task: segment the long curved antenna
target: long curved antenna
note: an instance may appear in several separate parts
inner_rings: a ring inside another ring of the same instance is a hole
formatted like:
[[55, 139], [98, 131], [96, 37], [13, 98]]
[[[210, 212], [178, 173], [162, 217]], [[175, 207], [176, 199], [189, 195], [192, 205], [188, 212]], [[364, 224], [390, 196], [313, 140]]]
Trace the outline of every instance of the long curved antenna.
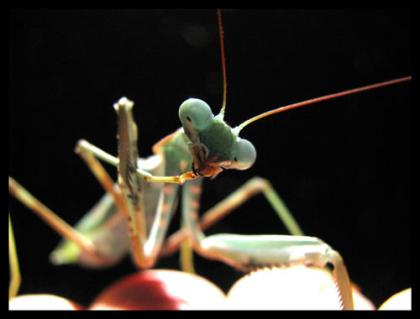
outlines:
[[225, 110], [226, 108], [227, 90], [227, 86], [226, 65], [225, 53], [224, 44], [224, 36], [222, 18], [222, 14], [220, 9], [217, 9], [218, 22], [219, 36], [220, 40], [221, 56], [222, 67], [223, 83], [223, 98], [222, 107], [220, 112], [222, 119], [224, 116]]
[[412, 78], [410, 75], [405, 77], [399, 78], [391, 80], [373, 84], [364, 86], [327, 95], [291, 104], [274, 109], [253, 117], [247, 120], [235, 128], [235, 132], [239, 133], [243, 128], [251, 123], [263, 118], [279, 113], [293, 109], [309, 105], [336, 98], [358, 93], [379, 88], [404, 82], [411, 80]]

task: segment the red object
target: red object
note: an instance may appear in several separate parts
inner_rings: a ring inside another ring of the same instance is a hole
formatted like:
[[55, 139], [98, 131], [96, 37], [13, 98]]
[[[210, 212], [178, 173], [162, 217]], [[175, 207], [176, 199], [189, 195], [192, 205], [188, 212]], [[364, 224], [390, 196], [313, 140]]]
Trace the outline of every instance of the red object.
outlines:
[[169, 270], [148, 270], [133, 274], [128, 276], [113, 284], [102, 292], [91, 305], [90, 309], [95, 310], [171, 310], [194, 309], [222, 309], [226, 301], [225, 295], [219, 288], [203, 277], [179, 271]]

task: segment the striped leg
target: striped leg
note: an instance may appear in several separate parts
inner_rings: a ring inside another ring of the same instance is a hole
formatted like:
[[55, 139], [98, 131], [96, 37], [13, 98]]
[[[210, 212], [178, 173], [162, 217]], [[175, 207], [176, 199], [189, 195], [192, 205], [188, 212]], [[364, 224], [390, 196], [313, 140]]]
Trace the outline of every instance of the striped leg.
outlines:
[[204, 234], [201, 231], [200, 225], [198, 223], [198, 214], [200, 206], [200, 198], [202, 190], [202, 179], [198, 179], [196, 180], [187, 182], [183, 187], [182, 200], [182, 226], [181, 233], [185, 234], [179, 243], [181, 245], [180, 256], [180, 263], [183, 271], [194, 273], [193, 256], [192, 248], [200, 247], [200, 241], [204, 238]]
[[[118, 182], [121, 193], [127, 206], [129, 231], [132, 247], [132, 252], [134, 260], [138, 268], [151, 268], [155, 263], [164, 239], [174, 207], [174, 203], [179, 185], [175, 184], [166, 184], [157, 189], [153, 189], [150, 184], [150, 180], [143, 178], [138, 175], [138, 162], [139, 158], [137, 146], [138, 132], [132, 113], [133, 102], [125, 98], [121, 98], [114, 106], [118, 116], [118, 137], [119, 141], [118, 162]], [[152, 200], [147, 196], [152, 196], [159, 192], [158, 198]], [[146, 176], [152, 176], [149, 172]], [[152, 216], [151, 220], [147, 219]]]
[[160, 199], [157, 206], [156, 206], [155, 210], [150, 211], [154, 217], [151, 221], [150, 230], [146, 244], [145, 250], [147, 255], [152, 261], [153, 265], [159, 256], [159, 253], [163, 244], [171, 218], [176, 207], [176, 200], [179, 187], [178, 185], [170, 184], [165, 184], [162, 189], [160, 193]]

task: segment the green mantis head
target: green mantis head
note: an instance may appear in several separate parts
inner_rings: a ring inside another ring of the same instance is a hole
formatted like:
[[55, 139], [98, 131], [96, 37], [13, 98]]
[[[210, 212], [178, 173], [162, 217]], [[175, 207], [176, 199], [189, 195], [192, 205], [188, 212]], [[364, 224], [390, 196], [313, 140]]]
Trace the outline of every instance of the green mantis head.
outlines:
[[251, 142], [238, 136], [239, 131], [232, 128], [224, 122], [222, 112], [215, 117], [207, 103], [199, 99], [190, 98], [182, 103], [179, 109], [179, 117], [185, 133], [189, 140], [189, 145], [193, 160], [193, 171], [200, 176], [213, 177], [220, 173], [224, 169], [230, 169], [245, 170], [251, 167], [254, 163], [256, 159], [256, 152], [255, 148]]

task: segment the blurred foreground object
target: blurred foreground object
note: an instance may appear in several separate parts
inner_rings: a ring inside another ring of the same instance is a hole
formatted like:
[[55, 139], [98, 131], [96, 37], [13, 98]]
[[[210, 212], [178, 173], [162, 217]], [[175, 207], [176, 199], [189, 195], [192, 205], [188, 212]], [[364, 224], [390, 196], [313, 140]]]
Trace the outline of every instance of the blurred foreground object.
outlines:
[[[127, 276], [113, 284], [101, 292], [88, 309], [95, 310], [214, 310], [233, 309], [244, 310], [248, 309], [261, 310], [340, 310], [342, 305], [334, 280], [329, 271], [323, 269], [299, 265], [281, 268], [267, 268], [256, 270], [240, 278], [231, 288], [227, 296], [215, 285], [206, 279], [197, 275], [174, 270], [151, 270], [143, 271]], [[9, 310], [83, 310], [81, 306], [67, 299], [52, 295], [40, 294], [38, 295], [23, 295], [12, 299], [9, 303]], [[393, 296], [381, 306], [381, 310], [411, 309], [411, 289], [407, 289]], [[360, 293], [357, 288], [353, 287], [354, 310], [375, 310], [373, 303]]]
[[407, 289], [395, 294], [382, 304], [379, 308], [379, 310], [412, 310], [412, 300], [411, 294], [412, 296], [412, 290], [411, 288], [407, 288]]
[[14, 298], [9, 301], [9, 310], [83, 310], [83, 308], [79, 305], [74, 302], [59, 296], [47, 294], [29, 294], [27, 295], [22, 295]]
[[[230, 309], [279, 310], [341, 310], [341, 303], [335, 283], [330, 273], [326, 270], [298, 265], [285, 268], [267, 268], [255, 271], [243, 277], [235, 283], [228, 293], [228, 306]], [[354, 306], [355, 310], [374, 310], [375, 306], [354, 287], [353, 292]]]
[[221, 309], [226, 301], [225, 294], [216, 286], [209, 281], [202, 277], [184, 272], [171, 270], [147, 270], [130, 275], [113, 284], [102, 292], [91, 305], [90, 309], [95, 310], [176, 310], [199, 309]]

